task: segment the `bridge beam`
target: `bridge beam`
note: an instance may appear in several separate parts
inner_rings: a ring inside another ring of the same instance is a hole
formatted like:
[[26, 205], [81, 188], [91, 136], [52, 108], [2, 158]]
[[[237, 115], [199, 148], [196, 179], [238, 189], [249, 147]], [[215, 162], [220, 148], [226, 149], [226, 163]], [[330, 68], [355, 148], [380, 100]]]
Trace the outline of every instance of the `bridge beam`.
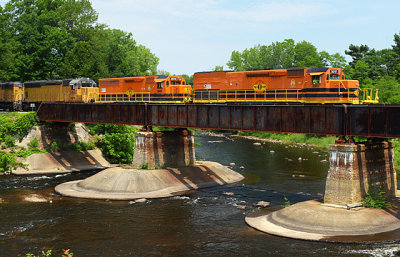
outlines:
[[173, 167], [192, 166], [196, 164], [195, 155], [193, 132], [185, 129], [179, 129], [175, 131], [152, 132], [150, 131], [141, 131], [135, 133], [135, 149], [133, 161], [133, 166], [140, 168], [145, 167], [152, 169], [167, 167]]

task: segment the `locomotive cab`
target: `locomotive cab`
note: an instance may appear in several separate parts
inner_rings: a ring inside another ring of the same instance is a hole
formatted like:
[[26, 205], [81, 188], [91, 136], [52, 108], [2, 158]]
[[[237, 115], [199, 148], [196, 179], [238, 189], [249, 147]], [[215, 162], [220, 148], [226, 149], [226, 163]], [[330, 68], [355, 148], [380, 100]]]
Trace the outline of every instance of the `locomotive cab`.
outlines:
[[310, 81], [310, 83], [306, 83], [303, 92], [303, 100], [306, 102], [331, 103], [348, 103], [359, 104], [359, 82], [356, 80], [346, 80], [343, 71], [339, 68], [332, 67], [330, 68], [308, 68], [307, 73], [306, 81]]
[[80, 78], [76, 79], [72, 79], [69, 83], [69, 85], [71, 89], [71, 100], [76, 101], [90, 102], [94, 102], [98, 95], [98, 88], [96, 83], [92, 80], [88, 78]]

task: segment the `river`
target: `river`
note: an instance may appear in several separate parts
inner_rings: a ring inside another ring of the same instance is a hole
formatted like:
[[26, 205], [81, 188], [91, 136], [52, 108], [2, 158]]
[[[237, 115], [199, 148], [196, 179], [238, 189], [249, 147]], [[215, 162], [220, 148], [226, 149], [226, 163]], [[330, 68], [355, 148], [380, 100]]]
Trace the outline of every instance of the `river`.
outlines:
[[360, 244], [345, 244], [314, 242], [289, 239], [270, 235], [257, 231], [246, 225], [244, 217], [259, 208], [255, 206], [258, 201], [269, 201], [272, 205], [267, 210], [276, 210], [287, 201], [291, 203], [322, 197], [328, 166], [328, 153], [316, 148], [275, 143], [263, 143], [259, 146], [252, 145], [255, 141], [241, 138], [219, 137], [199, 134], [196, 138], [196, 156], [198, 160], [216, 161], [226, 165], [235, 163], [233, 169], [244, 175], [245, 179], [238, 184], [214, 188], [203, 189], [186, 196], [180, 196], [162, 199], [155, 199], [142, 203], [131, 204], [127, 201], [90, 200], [61, 197], [54, 192], [53, 187], [64, 182], [86, 178], [95, 172], [20, 177], [16, 176], [0, 176], [0, 256], [24, 256], [28, 253], [38, 254], [44, 249], [52, 249], [55, 256], [61, 256], [63, 249], [70, 249], [76, 257], [90, 256], [243, 256], [397, 256], [400, 246], [396, 243]]

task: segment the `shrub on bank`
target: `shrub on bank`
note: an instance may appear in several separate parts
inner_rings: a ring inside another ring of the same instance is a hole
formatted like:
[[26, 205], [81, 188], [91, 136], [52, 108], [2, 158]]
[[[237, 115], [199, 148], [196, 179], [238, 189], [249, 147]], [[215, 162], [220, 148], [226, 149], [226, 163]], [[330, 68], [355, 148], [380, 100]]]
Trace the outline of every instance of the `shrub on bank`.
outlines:
[[101, 150], [103, 154], [107, 161], [111, 163], [121, 163], [128, 164], [132, 162], [133, 158], [135, 140], [134, 133], [140, 129], [133, 126], [123, 125], [95, 125], [93, 126], [89, 126], [91, 133], [99, 135], [103, 135], [103, 137], [98, 139], [96, 144]]

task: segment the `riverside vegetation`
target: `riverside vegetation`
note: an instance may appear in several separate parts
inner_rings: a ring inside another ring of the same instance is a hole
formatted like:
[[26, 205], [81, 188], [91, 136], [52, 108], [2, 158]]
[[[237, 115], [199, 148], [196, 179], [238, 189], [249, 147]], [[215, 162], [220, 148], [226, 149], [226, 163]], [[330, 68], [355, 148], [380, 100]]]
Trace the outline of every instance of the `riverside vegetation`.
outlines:
[[[0, 173], [11, 172], [17, 168], [22, 167], [26, 168], [22, 162], [16, 159], [26, 158], [31, 155], [36, 153], [57, 152], [61, 150], [68, 151], [84, 151], [93, 149], [97, 147], [101, 150], [106, 160], [114, 164], [128, 164], [132, 163], [134, 151], [135, 138], [134, 133], [140, 129], [136, 126], [122, 125], [94, 124], [85, 124], [94, 138], [91, 142], [82, 142], [66, 145], [62, 142], [54, 140], [47, 149], [39, 149], [40, 142], [38, 137], [34, 137], [27, 145], [27, 147], [17, 146], [15, 141], [20, 141], [28, 134], [30, 129], [35, 125], [54, 126], [57, 125], [50, 122], [39, 123], [36, 114], [32, 112], [25, 113], [11, 112], [0, 114]], [[174, 130], [172, 128], [153, 127], [155, 131], [159, 131]], [[75, 129], [75, 124], [71, 123], [67, 126], [70, 131]]]

